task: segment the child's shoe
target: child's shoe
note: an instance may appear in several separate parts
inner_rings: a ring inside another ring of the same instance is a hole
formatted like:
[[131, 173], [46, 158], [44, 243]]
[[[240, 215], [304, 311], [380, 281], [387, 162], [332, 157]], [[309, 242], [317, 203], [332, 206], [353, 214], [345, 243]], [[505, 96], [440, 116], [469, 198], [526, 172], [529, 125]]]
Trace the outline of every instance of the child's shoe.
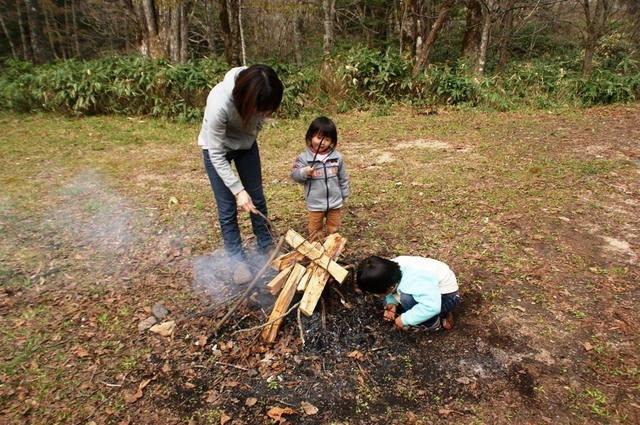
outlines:
[[441, 321], [442, 329], [447, 330], [451, 330], [453, 326], [454, 322], [454, 318], [452, 312], [448, 312], [445, 317], [441, 318], [440, 323]]
[[426, 326], [422, 324], [411, 326], [410, 329], [415, 332], [436, 332], [442, 330], [442, 326], [440, 317], [434, 324], [430, 326]]

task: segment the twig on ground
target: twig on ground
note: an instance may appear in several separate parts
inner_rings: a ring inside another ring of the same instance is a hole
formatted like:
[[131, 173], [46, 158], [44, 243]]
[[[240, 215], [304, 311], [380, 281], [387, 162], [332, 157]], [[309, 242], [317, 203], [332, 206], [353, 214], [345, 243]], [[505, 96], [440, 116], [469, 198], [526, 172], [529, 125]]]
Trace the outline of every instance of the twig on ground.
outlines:
[[320, 298], [321, 304], [321, 320], [322, 328], [325, 332], [326, 330], [326, 319], [325, 304], [324, 299]]
[[305, 344], [304, 333], [304, 329], [302, 323], [301, 317], [301, 313], [300, 309], [298, 309], [297, 314], [297, 319], [300, 332], [300, 336], [303, 347]]
[[108, 387], [122, 387], [122, 385], [120, 384], [113, 384], [103, 381], [101, 381], [99, 382], [107, 386]]
[[218, 323], [215, 327], [213, 331], [207, 338], [208, 339], [217, 334], [222, 326], [237, 309], [244, 300], [257, 284], [259, 280], [267, 269], [270, 267], [270, 263], [275, 259], [284, 241], [284, 237], [281, 237], [276, 247], [272, 252], [270, 257], [259, 272], [256, 275], [253, 280], [244, 292], [230, 309], [227, 313]]
[[247, 332], [249, 331], [261, 329], [276, 322], [281, 319], [287, 316], [289, 313], [300, 305], [300, 302], [297, 303], [290, 307], [290, 309], [280, 316], [266, 323], [249, 328], [241, 329], [238, 330], [232, 333], [231, 336], [235, 335], [241, 332]]
[[368, 351], [373, 352], [374, 352], [382, 350], [389, 348], [388, 346], [383, 346], [381, 347], [373, 348], [370, 350]]
[[330, 285], [331, 289], [336, 292], [339, 296], [341, 300], [341, 303], [345, 304], [344, 303], [346, 298], [344, 296], [334, 285]]
[[247, 371], [250, 369], [246, 368], [236, 365], [218, 361], [214, 363], [218, 365], [219, 365], [232, 367], [240, 370]]

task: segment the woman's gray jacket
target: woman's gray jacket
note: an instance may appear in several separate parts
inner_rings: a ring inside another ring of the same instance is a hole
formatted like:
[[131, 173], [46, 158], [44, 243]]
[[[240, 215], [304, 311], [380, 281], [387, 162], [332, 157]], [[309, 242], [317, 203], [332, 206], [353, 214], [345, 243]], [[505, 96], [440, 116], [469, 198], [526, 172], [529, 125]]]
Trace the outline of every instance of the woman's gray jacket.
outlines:
[[256, 140], [263, 124], [264, 114], [255, 114], [246, 130], [242, 128], [242, 120], [234, 105], [232, 95], [237, 75], [247, 67], [236, 67], [227, 72], [222, 82], [218, 83], [210, 92], [208, 96], [201, 130], [198, 137], [198, 144], [203, 149], [207, 149], [213, 166], [230, 191], [235, 195], [244, 189], [238, 177], [234, 172], [229, 161], [225, 158], [226, 152], [238, 150], [248, 150]]

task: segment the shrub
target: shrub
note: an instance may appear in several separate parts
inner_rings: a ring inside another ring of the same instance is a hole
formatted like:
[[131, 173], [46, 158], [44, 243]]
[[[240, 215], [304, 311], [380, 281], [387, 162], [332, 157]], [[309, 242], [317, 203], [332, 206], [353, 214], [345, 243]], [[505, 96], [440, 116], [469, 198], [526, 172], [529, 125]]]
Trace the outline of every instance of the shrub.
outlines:
[[621, 76], [613, 72], [601, 69], [595, 69], [588, 79], [580, 79], [577, 85], [576, 93], [579, 98], [581, 106], [587, 107], [617, 103], [624, 103], [634, 101], [640, 93], [640, 75]]
[[336, 57], [334, 61], [342, 65], [334, 67], [338, 76], [348, 89], [349, 100], [356, 105], [362, 106], [364, 102], [371, 102], [381, 104], [386, 104], [406, 98], [411, 92], [411, 62], [393, 49], [389, 49], [383, 53], [376, 50], [372, 50], [362, 47], [351, 49], [344, 54]]

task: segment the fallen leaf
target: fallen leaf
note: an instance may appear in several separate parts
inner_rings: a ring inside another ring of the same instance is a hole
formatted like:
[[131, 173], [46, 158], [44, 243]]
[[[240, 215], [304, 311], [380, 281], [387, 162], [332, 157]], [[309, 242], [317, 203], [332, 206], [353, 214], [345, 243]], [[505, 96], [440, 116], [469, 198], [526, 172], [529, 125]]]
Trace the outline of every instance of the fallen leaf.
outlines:
[[462, 377], [460, 378], [456, 378], [455, 380], [460, 383], [466, 385], [470, 383], [471, 383], [471, 379], [467, 377]]
[[286, 408], [274, 407], [268, 411], [267, 414], [269, 417], [275, 420], [280, 423], [286, 422], [286, 418], [282, 418], [282, 415], [292, 415], [298, 413], [293, 410], [294, 409]]
[[447, 409], [439, 409], [439, 414], [446, 416], [447, 416], [452, 413], [453, 413], [453, 410]]
[[406, 424], [409, 425], [413, 425], [416, 423], [417, 419], [416, 415], [412, 412], [407, 412], [406, 415]]
[[161, 324], [155, 325], [150, 328], [150, 331], [160, 335], [163, 336], [168, 337], [172, 335], [175, 329], [175, 321], [169, 321]]
[[224, 412], [220, 411], [220, 424], [223, 425], [230, 421], [232, 418], [226, 414]]
[[87, 357], [90, 355], [88, 351], [83, 347], [82, 346], [78, 346], [75, 350], [74, 352], [77, 357], [82, 358]]
[[130, 404], [133, 403], [142, 397], [143, 394], [142, 391], [149, 383], [152, 379], [149, 379], [145, 380], [140, 383], [136, 392], [132, 394], [129, 394], [125, 392], [124, 397], [125, 402]]
[[594, 348], [592, 344], [588, 342], [585, 342], [583, 345], [586, 351], [590, 351]]
[[131, 421], [130, 417], [128, 415], [127, 417], [119, 422], [118, 423], [117, 425], [130, 425]]
[[355, 358], [360, 361], [364, 361], [364, 356], [359, 350], [355, 350], [351, 352], [347, 355], [347, 356], [351, 358]]
[[250, 407], [256, 404], [257, 402], [257, 398], [251, 397], [250, 397], [246, 399], [245, 404], [245, 405]]
[[319, 409], [311, 404], [307, 402], [302, 402], [301, 405], [303, 412], [308, 415], [313, 415], [317, 413], [318, 413]]

